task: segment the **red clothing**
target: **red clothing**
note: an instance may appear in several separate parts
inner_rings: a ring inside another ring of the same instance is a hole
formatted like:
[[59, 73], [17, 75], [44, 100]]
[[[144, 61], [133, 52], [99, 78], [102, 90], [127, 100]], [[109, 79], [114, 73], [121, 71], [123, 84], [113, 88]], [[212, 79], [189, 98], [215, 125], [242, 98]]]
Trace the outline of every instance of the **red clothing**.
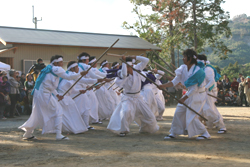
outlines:
[[237, 82], [232, 82], [231, 85], [232, 90], [233, 90], [237, 92], [238, 92], [239, 83]]

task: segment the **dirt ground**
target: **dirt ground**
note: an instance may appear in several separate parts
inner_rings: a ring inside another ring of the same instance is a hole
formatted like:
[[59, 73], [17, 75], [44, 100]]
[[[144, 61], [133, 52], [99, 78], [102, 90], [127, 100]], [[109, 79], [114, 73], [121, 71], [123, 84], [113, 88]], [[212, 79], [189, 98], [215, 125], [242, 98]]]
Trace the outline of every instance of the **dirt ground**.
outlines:
[[106, 129], [108, 121], [104, 121], [103, 125], [95, 125], [96, 130], [92, 130], [85, 133], [76, 135], [66, 134], [70, 139], [69, 141], [55, 141], [55, 134], [51, 134], [41, 135], [41, 129], [36, 130], [34, 133], [38, 139], [37, 141], [26, 141], [22, 140], [23, 131], [17, 129], [17, 127], [26, 121], [28, 117], [23, 116], [13, 119], [8, 119], [0, 122], [0, 166], [25, 166], [29, 167], [40, 166], [53, 166], [57, 167], [66, 166], [117, 166], [121, 167], [126, 166], [131, 166], [142, 167], [148, 166], [152, 167], [169, 166], [197, 166], [201, 167], [214, 166], [226, 167], [230, 166], [234, 166], [238, 167], [243, 166], [250, 167], [250, 108], [244, 107], [220, 107], [219, 110], [223, 116], [228, 130], [227, 134], [217, 134], [217, 129], [209, 130], [212, 137], [211, 140], [206, 140], [198, 141], [193, 138], [187, 138], [187, 136], [181, 136], [177, 139], [165, 141], [163, 139], [170, 129], [175, 107], [168, 107], [165, 112], [163, 121], [159, 121], [160, 130], [154, 134], [138, 134], [138, 127], [134, 124], [131, 125], [131, 132], [125, 137], [120, 137], [112, 133]]

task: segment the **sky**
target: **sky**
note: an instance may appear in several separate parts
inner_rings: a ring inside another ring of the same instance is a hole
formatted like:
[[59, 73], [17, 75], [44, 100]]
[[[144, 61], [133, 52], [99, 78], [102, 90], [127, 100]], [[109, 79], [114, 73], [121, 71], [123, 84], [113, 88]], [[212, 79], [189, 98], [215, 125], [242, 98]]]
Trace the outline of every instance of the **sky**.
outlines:
[[[34, 4], [35, 10], [35, 16], [40, 20], [42, 16], [42, 21], [38, 21], [38, 28], [41, 29], [60, 30], [71, 31], [86, 32], [129, 35], [132, 32], [122, 28], [122, 23], [126, 21], [131, 24], [135, 22], [136, 18], [135, 14], [131, 12], [133, 8], [133, 4], [130, 3], [130, 0], [72, 0], [68, 1], [60, 0], [0, 0], [0, 9], [1, 13], [0, 18], [0, 26], [20, 27], [29, 28], [34, 28], [35, 26], [32, 20], [32, 7]], [[236, 15], [242, 14], [244, 13], [250, 16], [250, 12], [249, 8], [250, 4], [250, 0], [225, 0], [226, 2], [222, 6], [225, 10], [230, 12], [231, 19]]]

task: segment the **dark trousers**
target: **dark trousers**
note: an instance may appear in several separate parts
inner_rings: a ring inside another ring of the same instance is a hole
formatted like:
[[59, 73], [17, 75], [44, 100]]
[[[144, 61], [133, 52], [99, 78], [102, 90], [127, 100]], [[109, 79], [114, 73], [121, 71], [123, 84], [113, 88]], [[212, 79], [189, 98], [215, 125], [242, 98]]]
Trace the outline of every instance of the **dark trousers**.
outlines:
[[9, 116], [12, 117], [13, 117], [16, 111], [16, 104], [18, 100], [19, 96], [19, 94], [9, 94], [11, 102], [11, 104], [9, 112]]
[[3, 114], [4, 114], [5, 104], [0, 104], [0, 119], [4, 117]]
[[242, 107], [243, 103], [243, 98], [245, 102], [245, 106], [247, 106], [247, 104], [246, 95], [244, 93], [240, 93], [241, 105]]

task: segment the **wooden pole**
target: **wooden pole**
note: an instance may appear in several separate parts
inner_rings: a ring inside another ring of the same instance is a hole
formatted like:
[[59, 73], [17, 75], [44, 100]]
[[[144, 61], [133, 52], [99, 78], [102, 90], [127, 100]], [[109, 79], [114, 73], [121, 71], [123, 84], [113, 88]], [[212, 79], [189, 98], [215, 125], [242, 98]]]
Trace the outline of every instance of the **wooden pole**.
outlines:
[[[153, 84], [156, 86], [157, 86], [158, 89], [160, 89], [159, 84], [158, 86], [154, 81], [153, 81], [149, 78], [142, 74], [140, 71], [135, 69], [127, 63], [127, 62], [122, 59], [120, 59], [123, 63], [127, 64], [127, 66], [131, 67], [131, 68], [142, 76], [146, 78], [148, 80]], [[184, 103], [181, 103], [182, 104], [192, 111], [206, 121], [208, 121], [207, 119], [194, 110]], [[180, 104], [179, 100], [176, 98], [175, 97], [175, 96], [171, 94], [165, 89], [161, 89], [163, 91], [168, 94], [173, 98], [179, 102]]]
[[164, 60], [153, 50], [152, 50], [155, 55], [162, 61], [171, 69], [174, 69]]
[[[103, 56], [120, 40], [118, 39], [103, 53], [96, 61], [95, 61], [87, 71], [88, 73], [89, 71]], [[67, 91], [62, 95], [65, 96], [76, 84], [77, 83], [81, 80], [83, 76], [81, 76]], [[59, 99], [58, 101], [60, 101]]]
[[165, 68], [153, 60], [151, 61], [154, 63], [165, 71], [169, 73], [171, 75], [175, 77], [175, 74], [171, 72], [171, 71]]

